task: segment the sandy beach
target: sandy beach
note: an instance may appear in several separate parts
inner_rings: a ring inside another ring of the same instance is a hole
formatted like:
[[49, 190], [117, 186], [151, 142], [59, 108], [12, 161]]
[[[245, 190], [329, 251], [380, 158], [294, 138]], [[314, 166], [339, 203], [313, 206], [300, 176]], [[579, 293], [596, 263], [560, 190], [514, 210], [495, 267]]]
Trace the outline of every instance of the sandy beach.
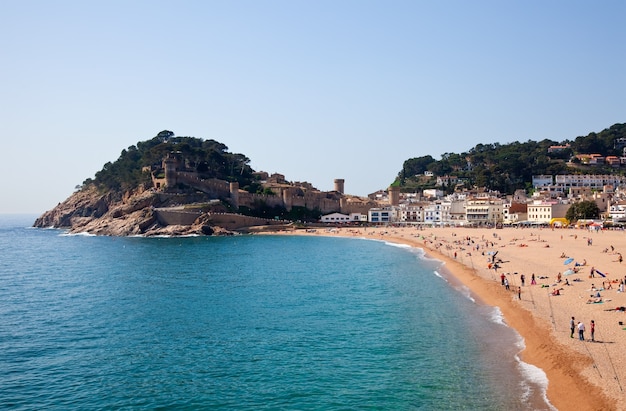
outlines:
[[[507, 324], [516, 330], [524, 339], [526, 348], [519, 354], [522, 360], [544, 370], [549, 380], [547, 392], [550, 401], [558, 410], [626, 410], [626, 312], [619, 308], [626, 306], [626, 293], [619, 291], [620, 281], [626, 279], [626, 262], [621, 262], [621, 254], [626, 255], [626, 231], [591, 231], [584, 229], [515, 228], [495, 229], [453, 228], [423, 228], [368, 227], [283, 231], [281, 234], [338, 236], [367, 238], [405, 244], [423, 249], [431, 257], [443, 261], [448, 272], [468, 287], [480, 302], [500, 308]], [[585, 325], [584, 340], [580, 341], [577, 329], [571, 336], [570, 325], [571, 316]], [[590, 332], [592, 319], [595, 324], [594, 342]], [[501, 283], [503, 273], [509, 289]], [[536, 284], [531, 284], [534, 273]], [[522, 286], [522, 275], [526, 278]]]

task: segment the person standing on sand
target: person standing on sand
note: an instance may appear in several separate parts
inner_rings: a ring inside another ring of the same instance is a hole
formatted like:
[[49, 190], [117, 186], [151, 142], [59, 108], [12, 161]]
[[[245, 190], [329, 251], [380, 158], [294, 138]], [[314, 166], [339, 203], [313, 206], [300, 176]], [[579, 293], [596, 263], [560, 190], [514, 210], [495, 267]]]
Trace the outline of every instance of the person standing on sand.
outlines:
[[535, 274], [533, 273], [531, 277], [531, 285], [536, 285]]
[[591, 341], [594, 342], [595, 342], [594, 336], [595, 330], [595, 324], [594, 320], [591, 320], [590, 325]]
[[508, 279], [505, 278], [504, 281], [505, 288], [506, 290], [510, 290], [509, 282]]
[[584, 323], [580, 322], [578, 322], [577, 329], [578, 329], [579, 339], [580, 341], [584, 341], [584, 334], [585, 328]]
[[520, 277], [521, 285], [522, 286], [526, 285], [525, 284], [525, 275], [523, 274], [522, 273]]
[[504, 273], [502, 273], [500, 277], [501, 277], [501, 283], [504, 287], [505, 283], [505, 279], [506, 277]]
[[592, 266], [590, 270], [590, 278], [594, 278], [595, 270], [596, 269]]
[[575, 330], [575, 317], [572, 316], [570, 321], [570, 325], [571, 333], [570, 338], [573, 338]]

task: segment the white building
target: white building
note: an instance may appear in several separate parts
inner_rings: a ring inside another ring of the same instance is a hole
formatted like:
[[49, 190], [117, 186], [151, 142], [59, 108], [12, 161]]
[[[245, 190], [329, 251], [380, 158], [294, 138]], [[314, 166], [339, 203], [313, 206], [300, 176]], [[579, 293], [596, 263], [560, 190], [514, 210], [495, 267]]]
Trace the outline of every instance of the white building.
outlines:
[[333, 213], [326, 215], [322, 216], [320, 220], [321, 220], [322, 223], [342, 223], [351, 222], [350, 217], [351, 216], [340, 213]]
[[350, 221], [355, 222], [367, 222], [367, 218], [368, 218], [367, 214], [357, 213], [350, 213]]
[[533, 175], [532, 178], [532, 185], [535, 189], [536, 188], [548, 187], [553, 185], [553, 176], [551, 175]]
[[609, 217], [611, 221], [616, 222], [622, 221], [626, 220], [626, 201], [620, 201], [610, 205], [608, 211]]
[[616, 187], [623, 183], [624, 179], [623, 177], [615, 175], [555, 175], [555, 185], [563, 188], [578, 187], [588, 187], [599, 190], [608, 185], [609, 186]]
[[407, 223], [422, 223], [424, 220], [424, 214], [423, 205], [419, 204], [401, 204], [397, 209], [398, 222]]
[[465, 209], [466, 215], [466, 222], [477, 225], [484, 225], [500, 223], [503, 221], [503, 202], [501, 199], [493, 198], [477, 198], [473, 199], [467, 200]]
[[368, 211], [368, 221], [372, 223], [390, 223], [396, 221], [395, 216], [395, 210], [391, 207], [387, 207], [383, 208], [373, 208]]
[[570, 206], [569, 204], [565, 204], [554, 202], [535, 201], [531, 204], [528, 204], [527, 209], [528, 221], [532, 223], [545, 224], [549, 224], [553, 218], [564, 218]]

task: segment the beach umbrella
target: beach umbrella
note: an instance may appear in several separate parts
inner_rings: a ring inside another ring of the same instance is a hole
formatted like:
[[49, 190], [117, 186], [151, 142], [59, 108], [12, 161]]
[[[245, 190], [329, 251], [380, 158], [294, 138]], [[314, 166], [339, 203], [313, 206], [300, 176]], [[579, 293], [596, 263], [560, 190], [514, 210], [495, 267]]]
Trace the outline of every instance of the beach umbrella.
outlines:
[[567, 265], [574, 261], [574, 259], [572, 258], [568, 258], [564, 261], [564, 265]]
[[577, 273], [573, 270], [569, 269], [565, 271], [562, 273], [565, 275], [571, 275]]

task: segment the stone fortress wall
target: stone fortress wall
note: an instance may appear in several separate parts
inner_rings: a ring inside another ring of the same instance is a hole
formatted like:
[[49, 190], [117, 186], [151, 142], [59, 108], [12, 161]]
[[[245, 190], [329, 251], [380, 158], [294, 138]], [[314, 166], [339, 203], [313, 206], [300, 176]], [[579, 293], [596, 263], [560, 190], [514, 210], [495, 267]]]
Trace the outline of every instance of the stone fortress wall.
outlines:
[[[345, 214], [356, 213], [366, 213], [369, 208], [379, 205], [370, 200], [344, 196], [344, 179], [334, 179], [334, 191], [324, 192], [314, 189], [310, 183], [287, 183], [282, 175], [276, 174], [268, 177], [265, 187], [270, 189], [274, 194], [265, 194], [251, 193], [240, 189], [238, 183], [215, 179], [202, 179], [194, 172], [180, 170], [180, 160], [172, 153], [163, 159], [162, 166], [164, 170], [165, 178], [157, 178], [153, 173], [152, 178], [154, 188], [160, 190], [170, 190], [179, 184], [183, 184], [205, 193], [214, 198], [229, 201], [235, 208], [246, 207], [253, 209], [262, 205], [273, 207], [283, 207], [289, 211], [294, 207], [301, 207], [311, 210], [317, 209], [324, 213], [340, 212]], [[181, 216], [180, 221], [186, 221], [192, 217]], [[172, 220], [172, 216], [163, 218]]]

